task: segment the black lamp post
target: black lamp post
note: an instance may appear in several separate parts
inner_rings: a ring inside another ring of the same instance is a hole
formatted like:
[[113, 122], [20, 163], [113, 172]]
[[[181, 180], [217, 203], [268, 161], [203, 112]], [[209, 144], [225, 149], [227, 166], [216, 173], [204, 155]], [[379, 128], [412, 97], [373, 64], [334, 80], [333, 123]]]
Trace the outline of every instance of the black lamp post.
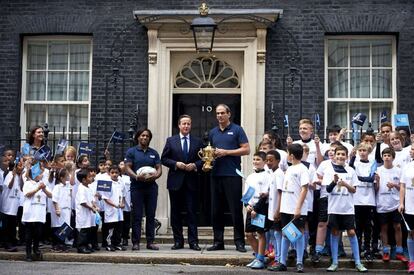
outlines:
[[191, 27], [193, 34], [195, 45], [197, 52], [211, 52], [213, 47], [215, 31], [217, 27], [217, 25], [214, 20], [210, 17], [208, 17], [208, 8], [206, 3], [202, 3], [199, 8], [200, 17], [195, 18], [192, 20]]

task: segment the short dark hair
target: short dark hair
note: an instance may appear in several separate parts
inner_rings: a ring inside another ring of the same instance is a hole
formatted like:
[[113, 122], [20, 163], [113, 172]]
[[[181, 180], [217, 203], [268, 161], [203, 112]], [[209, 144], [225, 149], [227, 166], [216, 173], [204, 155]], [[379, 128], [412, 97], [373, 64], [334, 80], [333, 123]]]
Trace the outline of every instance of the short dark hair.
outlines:
[[385, 154], [390, 154], [394, 159], [395, 157], [395, 153], [394, 149], [393, 149], [389, 147], [387, 148], [386, 148], [382, 151], [381, 156], [383, 156]]
[[270, 150], [266, 155], [270, 155], [275, 156], [273, 157], [277, 160], [280, 160], [281, 159], [280, 154], [278, 151], [274, 150]]
[[178, 125], [179, 125], [182, 119], [185, 118], [190, 118], [188, 119], [192, 120], [192, 117], [190, 115], [184, 114], [182, 115], [180, 115], [178, 119]]
[[296, 143], [294, 144], [292, 144], [287, 147], [288, 154], [292, 154], [296, 160], [301, 160], [303, 156], [303, 148], [300, 144]]
[[111, 167], [110, 165], [109, 172], [112, 170], [117, 170], [118, 172], [119, 173], [120, 173], [120, 169], [119, 169], [118, 165], [112, 165]]
[[98, 162], [98, 164], [104, 164], [105, 166], [106, 162], [106, 158], [100, 158]]
[[135, 141], [139, 142], [138, 141], [138, 137], [144, 132], [147, 131], [149, 136], [149, 141], [153, 140], [152, 139], [152, 133], [148, 128], [144, 127], [139, 129], [138, 129], [135, 135]]
[[84, 179], [86, 179], [88, 175], [88, 170], [86, 169], [82, 169], [80, 170], [79, 170], [76, 176], [77, 180], [82, 183], [83, 183]]
[[229, 106], [223, 103], [221, 103], [217, 105], [216, 108], [216, 109], [221, 106], [222, 108], [223, 106], [226, 110], [226, 113], [231, 113], [231, 110]]
[[341, 131], [341, 127], [339, 125], [335, 124], [336, 125], [332, 125], [327, 128], [327, 131], [328, 135], [330, 133], [339, 133]]
[[347, 156], [348, 154], [348, 150], [345, 146], [341, 145], [340, 145], [336, 147], [335, 150], [335, 154], [339, 151], [345, 151]]
[[266, 153], [263, 152], [263, 151], [259, 151], [253, 154], [255, 155], [252, 156], [256, 156], [261, 158], [262, 160], [266, 160]]

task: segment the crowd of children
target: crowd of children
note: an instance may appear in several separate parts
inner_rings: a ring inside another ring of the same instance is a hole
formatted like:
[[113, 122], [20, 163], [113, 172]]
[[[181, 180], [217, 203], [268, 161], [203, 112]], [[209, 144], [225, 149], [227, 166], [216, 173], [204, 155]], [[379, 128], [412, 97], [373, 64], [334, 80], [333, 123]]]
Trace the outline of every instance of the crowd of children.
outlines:
[[[407, 135], [392, 130], [392, 125], [387, 122], [381, 124], [379, 133], [366, 132], [361, 137], [361, 142], [354, 147], [350, 144], [343, 141], [345, 130], [336, 125], [328, 128], [328, 143], [323, 143], [313, 131], [313, 121], [303, 118], [299, 123], [300, 140], [294, 141], [288, 136], [286, 153], [281, 148], [279, 139], [267, 131], [253, 158], [253, 165], [255, 172], [247, 177], [245, 191], [252, 187], [255, 191], [249, 201], [245, 203], [247, 213], [246, 224], [246, 232], [247, 238], [254, 251], [255, 258], [247, 266], [253, 269], [267, 269], [273, 271], [287, 271], [286, 264], [288, 257], [296, 257], [296, 270], [303, 273], [303, 260], [310, 254], [312, 263], [318, 263], [323, 255], [330, 255], [332, 262], [326, 271], [335, 272], [338, 268], [338, 257], [345, 254], [342, 242], [342, 234], [346, 232], [357, 271], [367, 272], [366, 268], [361, 262], [361, 257], [367, 262], [371, 262], [376, 258], [381, 258], [385, 263], [392, 258], [407, 263], [409, 273], [414, 273], [414, 242], [411, 230], [414, 226], [414, 146]], [[292, 244], [286, 231], [291, 230], [290, 223], [294, 224], [301, 234]], [[261, 226], [252, 225], [252, 220], [259, 214], [266, 215], [268, 220]]]

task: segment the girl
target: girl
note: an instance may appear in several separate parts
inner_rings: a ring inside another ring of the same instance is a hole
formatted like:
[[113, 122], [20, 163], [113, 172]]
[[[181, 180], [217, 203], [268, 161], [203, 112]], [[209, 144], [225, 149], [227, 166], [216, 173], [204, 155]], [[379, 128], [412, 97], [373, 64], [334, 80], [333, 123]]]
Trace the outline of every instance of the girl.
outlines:
[[393, 149], [394, 149], [395, 153], [395, 158], [393, 162], [393, 165], [402, 169], [403, 169], [405, 165], [411, 161], [409, 150], [410, 149], [408, 146], [408, 150], [404, 148], [403, 149], [404, 143], [404, 139], [402, 135], [397, 131], [395, 131], [390, 133], [390, 144]]

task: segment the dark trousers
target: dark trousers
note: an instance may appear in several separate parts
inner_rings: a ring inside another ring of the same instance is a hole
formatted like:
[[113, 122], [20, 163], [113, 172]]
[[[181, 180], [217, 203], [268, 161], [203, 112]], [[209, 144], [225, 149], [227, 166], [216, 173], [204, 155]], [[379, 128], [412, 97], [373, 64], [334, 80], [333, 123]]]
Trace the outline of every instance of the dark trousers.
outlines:
[[124, 220], [122, 224], [122, 238], [123, 240], [127, 240], [131, 237], [129, 237], [131, 225], [131, 212], [123, 211], [123, 216]]
[[76, 230], [78, 231], [77, 238], [77, 246], [78, 250], [83, 248], [87, 248], [90, 243], [91, 243], [91, 239], [92, 227], [88, 228], [81, 228], [80, 230]]
[[17, 216], [7, 215], [8, 214], [3, 214], [3, 231], [4, 241], [6, 248], [12, 247], [17, 245], [16, 232], [17, 220]]
[[46, 221], [43, 225], [41, 240], [43, 242], [48, 242], [53, 240], [53, 233], [51, 227], [51, 215], [52, 214], [48, 213], [46, 215]]
[[[121, 220], [120, 222], [114, 222], [108, 223], [106, 224], [109, 231], [109, 235], [108, 235], [110, 238], [111, 246], [120, 246], [121, 244], [122, 225], [122, 224]], [[108, 239], [107, 240], [108, 242]]]
[[318, 223], [319, 207], [320, 190], [314, 190], [313, 208], [313, 212], [309, 213], [308, 211], [308, 217], [309, 237], [309, 246], [310, 244], [311, 251], [315, 249], [316, 243], [316, 239]]
[[102, 239], [102, 246], [105, 247], [108, 245], [107, 239], [109, 234], [109, 230], [108, 225], [109, 224], [105, 223], [105, 215], [104, 211], [99, 212], [99, 213], [101, 217], [102, 223], [101, 231]]
[[21, 206], [19, 206], [17, 214], [18, 230], [18, 238], [20, 243], [26, 242], [25, 241], [25, 224], [21, 222], [22, 217], [23, 207]]
[[158, 184], [153, 183], [144, 188], [136, 189], [131, 190], [132, 216], [132, 240], [133, 244], [137, 244], [140, 242], [141, 232], [141, 226], [144, 208], [145, 207], [146, 224], [145, 228], [146, 238], [148, 244], [153, 243], [155, 238], [155, 215], [157, 204], [158, 188]]
[[25, 233], [26, 251], [26, 255], [31, 255], [32, 251], [32, 244], [33, 246], [33, 252], [37, 253], [39, 250], [39, 242], [41, 237], [43, 225], [43, 223], [39, 222], [25, 222]]
[[198, 196], [197, 189], [191, 188], [188, 186], [191, 185], [197, 184], [196, 182], [192, 182], [185, 178], [184, 182], [180, 189], [176, 190], [169, 190], [171, 210], [171, 224], [173, 232], [174, 238], [174, 242], [182, 244], [184, 243], [183, 232], [182, 217], [181, 212], [184, 208], [187, 212], [188, 234], [188, 244], [198, 243], [197, 220], [196, 212], [197, 208], [197, 204], [196, 204]]
[[[74, 210], [72, 210], [70, 224], [72, 228], [76, 228], [76, 211]], [[78, 230], [74, 230], [73, 237], [73, 246], [76, 247], [78, 243], [78, 234], [79, 234]]]
[[371, 251], [370, 244], [371, 244], [372, 226], [373, 219], [374, 215], [374, 206], [368, 206], [356, 205], [355, 208], [355, 215], [356, 233], [360, 250], [362, 249], [362, 238], [364, 238], [364, 247], [365, 251]]
[[224, 244], [224, 202], [227, 201], [232, 215], [232, 219], [234, 230], [234, 240], [235, 244], [243, 244], [245, 243], [243, 218], [241, 196], [242, 198], [242, 181], [241, 177], [214, 177], [213, 175], [211, 182], [211, 196], [212, 216], [212, 220], [214, 235], [214, 243], [220, 244]]

